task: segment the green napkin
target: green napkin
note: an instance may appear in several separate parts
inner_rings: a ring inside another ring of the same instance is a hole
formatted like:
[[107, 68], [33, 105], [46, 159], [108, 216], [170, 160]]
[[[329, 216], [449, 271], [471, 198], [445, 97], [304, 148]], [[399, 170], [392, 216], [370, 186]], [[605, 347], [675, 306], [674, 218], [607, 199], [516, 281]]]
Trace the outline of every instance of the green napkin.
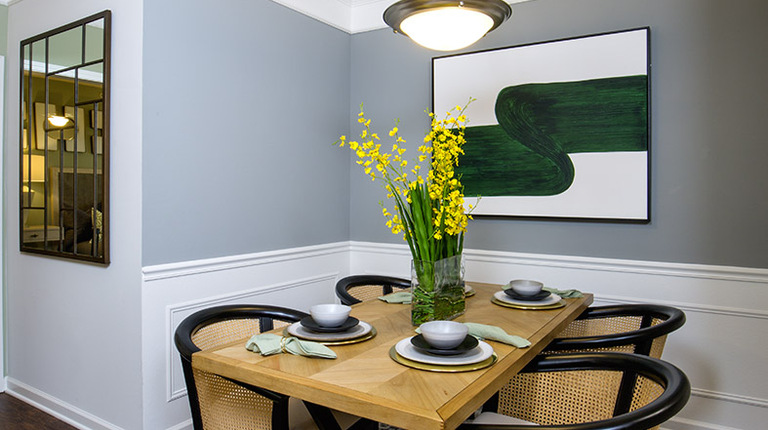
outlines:
[[560, 290], [555, 288], [549, 287], [544, 287], [543, 290], [548, 291], [561, 297], [562, 298], [580, 298], [584, 296], [579, 290], [573, 289]]
[[295, 337], [284, 337], [269, 333], [253, 335], [246, 344], [246, 348], [251, 351], [260, 353], [265, 356], [286, 352], [297, 355], [334, 359], [337, 357], [335, 352], [324, 345], [320, 343], [302, 340]]
[[406, 291], [400, 291], [396, 292], [383, 296], [377, 298], [388, 303], [393, 303], [410, 304], [412, 299], [411, 293]]
[[519, 336], [507, 334], [504, 330], [496, 326], [467, 322], [468, 323], [463, 323], [469, 327], [469, 334], [481, 339], [492, 340], [512, 345], [518, 348], [524, 348], [531, 345], [530, 341]]

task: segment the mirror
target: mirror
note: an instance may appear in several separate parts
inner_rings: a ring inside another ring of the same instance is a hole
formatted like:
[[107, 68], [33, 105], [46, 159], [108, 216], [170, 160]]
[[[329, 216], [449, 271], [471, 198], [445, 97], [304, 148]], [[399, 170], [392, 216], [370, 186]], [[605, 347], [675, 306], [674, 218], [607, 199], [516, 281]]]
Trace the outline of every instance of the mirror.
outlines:
[[104, 11], [21, 42], [20, 189], [20, 251], [79, 260], [108, 265], [109, 261], [109, 89], [111, 12]]

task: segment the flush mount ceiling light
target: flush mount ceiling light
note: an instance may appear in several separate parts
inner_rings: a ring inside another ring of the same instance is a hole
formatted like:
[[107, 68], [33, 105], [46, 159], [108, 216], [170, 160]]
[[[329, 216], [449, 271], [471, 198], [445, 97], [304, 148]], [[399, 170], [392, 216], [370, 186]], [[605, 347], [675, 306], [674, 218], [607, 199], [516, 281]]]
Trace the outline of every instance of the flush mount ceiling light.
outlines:
[[385, 11], [383, 17], [386, 24], [393, 28], [395, 32], [405, 34], [417, 43], [429, 49], [445, 51], [461, 49], [474, 43], [490, 31], [496, 28], [512, 15], [512, 10], [508, 3], [502, 0], [470, 0], [458, 1], [436, 0], [401, 0], [388, 7]]

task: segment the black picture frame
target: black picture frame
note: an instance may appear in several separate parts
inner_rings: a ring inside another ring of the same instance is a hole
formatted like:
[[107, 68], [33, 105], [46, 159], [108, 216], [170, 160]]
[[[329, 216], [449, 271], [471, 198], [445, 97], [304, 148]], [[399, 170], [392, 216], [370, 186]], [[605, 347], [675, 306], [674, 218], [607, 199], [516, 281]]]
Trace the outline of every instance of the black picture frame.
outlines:
[[531, 219], [640, 223], [650, 223], [651, 156], [650, 81], [650, 27], [637, 28], [432, 58], [433, 112], [444, 112], [475, 98], [467, 111], [466, 143], [456, 171], [462, 177], [467, 203], [474, 205], [473, 216]]

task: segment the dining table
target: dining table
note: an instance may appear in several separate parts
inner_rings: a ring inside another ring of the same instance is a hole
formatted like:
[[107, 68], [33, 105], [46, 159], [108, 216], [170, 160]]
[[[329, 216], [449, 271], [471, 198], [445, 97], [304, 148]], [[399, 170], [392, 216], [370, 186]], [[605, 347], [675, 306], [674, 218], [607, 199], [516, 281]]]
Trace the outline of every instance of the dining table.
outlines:
[[[499, 327], [509, 334], [527, 339], [531, 345], [521, 348], [491, 340], [484, 340], [493, 349], [493, 359], [480, 368], [441, 366], [423, 366], [399, 359], [395, 349], [396, 344], [416, 334], [411, 319], [411, 305], [373, 299], [353, 305], [350, 315], [371, 326], [371, 333], [357, 341], [332, 342], [327, 345], [337, 354], [335, 360], [282, 353], [266, 356], [245, 349], [246, 339], [192, 354], [192, 367], [300, 399], [306, 402], [401, 428], [422, 430], [455, 429], [478, 409], [540, 352], [560, 332], [592, 303], [593, 295], [586, 292], [577, 298], [562, 299], [561, 307], [532, 308], [503, 306], [494, 298], [502, 289], [502, 285], [468, 282], [465, 312], [454, 320]], [[276, 334], [287, 335], [286, 327], [274, 329]]]

